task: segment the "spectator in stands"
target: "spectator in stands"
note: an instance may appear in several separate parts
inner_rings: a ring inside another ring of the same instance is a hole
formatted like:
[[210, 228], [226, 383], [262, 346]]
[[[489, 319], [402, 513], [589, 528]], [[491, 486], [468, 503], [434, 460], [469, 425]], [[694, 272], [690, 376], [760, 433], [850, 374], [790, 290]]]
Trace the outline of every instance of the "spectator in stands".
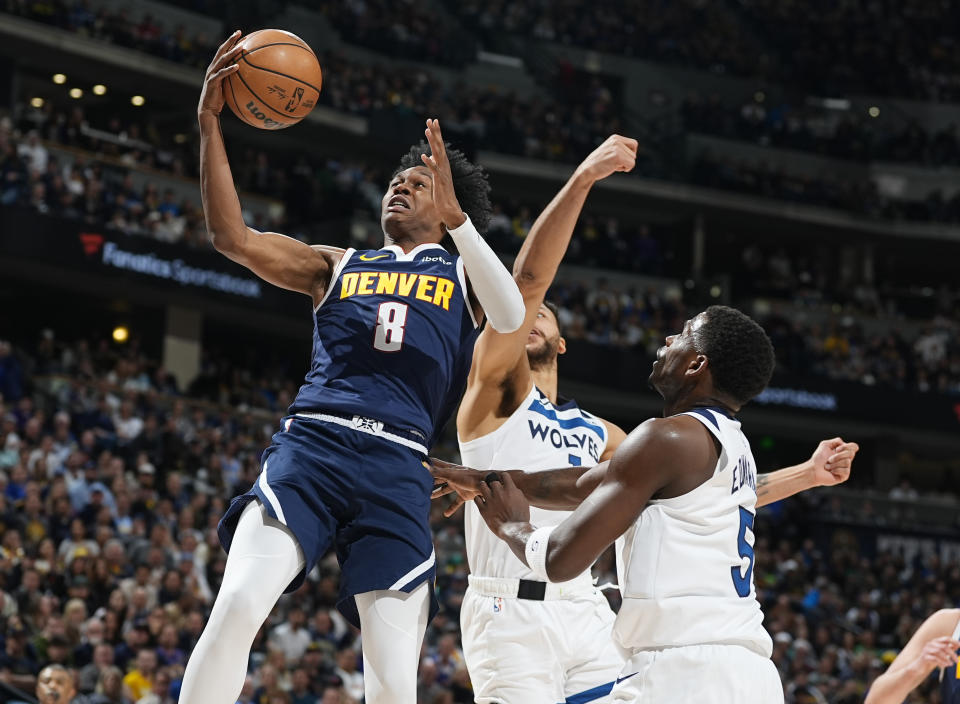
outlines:
[[124, 694], [134, 701], [137, 702], [151, 691], [157, 675], [157, 655], [154, 650], [144, 647], [137, 652], [135, 666], [123, 678]]
[[36, 694], [39, 704], [67, 704], [73, 699], [76, 693], [72, 675], [63, 667], [59, 665], [51, 665], [46, 667], [41, 671], [37, 680]]
[[287, 614], [287, 620], [274, 628], [270, 635], [269, 642], [270, 647], [283, 651], [288, 667], [298, 663], [312, 640], [310, 632], [305, 628], [306, 616], [301, 605], [293, 604]]

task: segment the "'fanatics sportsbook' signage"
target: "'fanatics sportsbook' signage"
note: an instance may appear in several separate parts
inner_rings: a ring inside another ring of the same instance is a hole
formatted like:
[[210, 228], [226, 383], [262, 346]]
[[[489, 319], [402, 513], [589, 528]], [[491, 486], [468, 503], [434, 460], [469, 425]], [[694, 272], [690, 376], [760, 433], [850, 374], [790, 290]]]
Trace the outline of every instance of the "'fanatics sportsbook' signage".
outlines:
[[80, 290], [125, 288], [129, 294], [149, 303], [175, 302], [179, 305], [202, 307], [208, 303], [240, 305], [244, 310], [256, 310], [293, 319], [301, 316], [305, 307], [302, 297], [269, 285], [244, 268], [209, 248], [192, 248], [97, 227], [79, 221], [39, 214], [29, 209], [17, 207], [1, 207], [0, 212], [0, 265], [9, 274], [28, 279], [52, 281], [65, 288], [76, 287]]
[[106, 265], [164, 279], [172, 280], [183, 285], [192, 285], [226, 293], [258, 299], [262, 294], [262, 288], [259, 280], [239, 277], [218, 271], [188, 265], [181, 259], [166, 259], [151, 253], [140, 254], [123, 250], [113, 241], [104, 241], [102, 248], [102, 263]]

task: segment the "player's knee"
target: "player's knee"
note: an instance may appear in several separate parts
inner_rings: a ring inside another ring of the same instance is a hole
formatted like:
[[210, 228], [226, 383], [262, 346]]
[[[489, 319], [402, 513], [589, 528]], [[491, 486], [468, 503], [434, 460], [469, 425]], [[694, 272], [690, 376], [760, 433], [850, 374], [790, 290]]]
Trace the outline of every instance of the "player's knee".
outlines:
[[264, 613], [264, 606], [249, 589], [245, 589], [242, 584], [235, 586], [224, 584], [218, 593], [215, 604], [210, 617], [208, 628], [214, 628], [226, 637], [228, 631], [239, 637], [249, 634], [255, 635], [270, 612]]

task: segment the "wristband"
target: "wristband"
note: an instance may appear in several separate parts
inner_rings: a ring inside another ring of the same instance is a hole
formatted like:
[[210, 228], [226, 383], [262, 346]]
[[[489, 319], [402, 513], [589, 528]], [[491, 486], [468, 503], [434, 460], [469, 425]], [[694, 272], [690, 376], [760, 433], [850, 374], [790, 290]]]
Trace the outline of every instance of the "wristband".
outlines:
[[525, 546], [525, 555], [528, 565], [535, 577], [541, 581], [550, 582], [546, 570], [546, 561], [549, 538], [556, 526], [549, 526], [535, 529], [528, 539]]

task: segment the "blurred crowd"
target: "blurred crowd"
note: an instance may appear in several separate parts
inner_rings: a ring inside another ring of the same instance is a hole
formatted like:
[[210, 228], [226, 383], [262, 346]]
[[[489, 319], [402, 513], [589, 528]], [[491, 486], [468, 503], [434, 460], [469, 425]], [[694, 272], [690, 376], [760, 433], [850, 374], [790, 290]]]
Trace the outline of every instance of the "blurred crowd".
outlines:
[[[960, 601], [960, 566], [935, 552], [905, 557], [901, 551], [883, 552], [864, 547], [872, 541], [840, 524], [829, 525], [830, 539], [819, 542], [808, 536], [825, 534], [816, 524], [822, 514], [828, 512], [829, 492], [816, 492], [759, 511], [756, 529], [754, 580], [765, 615], [764, 624], [774, 640], [773, 660], [784, 684], [787, 704], [861, 704], [871, 681], [884, 671], [927, 616], [942, 608], [956, 608]], [[906, 701], [934, 703], [940, 702], [936, 670]]]
[[397, 115], [436, 116], [444, 126], [444, 135], [457, 143], [499, 152], [555, 161], [578, 162], [610, 134], [624, 130], [620, 117], [621, 110], [612, 93], [598, 81], [587, 81], [577, 93], [577, 100], [558, 100], [556, 96], [525, 96], [493, 86], [473, 87], [460, 83], [447, 86], [426, 69], [405, 67], [401, 71], [379, 63], [354, 63], [341, 53], [327, 52], [321, 56], [325, 83], [319, 102], [335, 109], [366, 116], [376, 111], [391, 110]]
[[911, 335], [894, 328], [883, 331], [868, 332], [852, 317], [824, 324], [810, 323], [801, 324], [785, 316], [770, 316], [762, 321], [775, 346], [781, 370], [797, 376], [819, 376], [834, 380], [847, 380], [867, 385], [948, 394], [960, 397], [960, 327], [955, 319], [943, 317], [932, 320], [918, 333]]
[[191, 32], [183, 23], [172, 26], [162, 18], [148, 14], [134, 18], [128, 8], [112, 8], [90, 0], [50, 0], [41, 2], [33, 0], [0, 0], [0, 11], [29, 19], [123, 47], [140, 51], [165, 59], [198, 67], [206, 67], [222, 38], [208, 36], [205, 32]]
[[501, 45], [504, 35], [525, 39], [530, 38], [611, 53], [718, 71], [752, 75], [759, 69], [756, 58], [763, 53], [763, 45], [721, 5], [693, 0], [666, 3], [659, 0], [564, 0], [560, 1], [530, 0], [515, 2], [508, 0], [447, 0], [446, 7], [458, 14], [464, 25], [479, 33], [487, 47], [496, 48]]
[[441, 65], [458, 67], [476, 58], [476, 47], [473, 38], [464, 34], [457, 25], [425, 4], [411, 1], [391, 2], [384, 0], [322, 0], [317, 7], [346, 40], [385, 55], [424, 61]]
[[[901, 2], [823, 2], [810, 3], [752, 0], [726, 6], [694, 0], [663, 2], [659, 0], [567, 0], [549, 2], [545, 0], [444, 2], [453, 19], [434, 8], [411, 2], [388, 3], [383, 0], [324, 1], [318, 7], [347, 41], [387, 55], [458, 67], [476, 58], [478, 37], [484, 46], [493, 50], [516, 48], [505, 44], [506, 37], [521, 41], [530, 38], [723, 73], [768, 79], [828, 95], [864, 93], [946, 102], [960, 101], [960, 52], [948, 29], [949, 7], [920, 0]], [[5, 11], [175, 61], [204, 67], [220, 40], [147, 14], [133, 18], [127, 9], [110, 9], [90, 0], [3, 0], [0, 7]], [[219, 0], [178, 0], [177, 4], [237, 24], [256, 27], [280, 11], [283, 3], [226, 3]]]
[[[867, 327], [859, 316], [849, 314], [820, 316], [808, 314], [806, 307], [813, 302], [796, 299], [797, 305], [775, 310], [762, 301], [755, 314], [772, 339], [778, 360], [778, 370], [794, 377], [852, 381], [860, 384], [960, 396], [960, 325], [954, 315], [936, 315], [915, 330], [901, 325], [903, 317], [893, 316]], [[606, 279], [601, 278], [590, 282], [562, 279], [552, 286], [549, 296], [559, 307], [558, 318], [567, 340], [584, 340], [593, 344], [629, 348], [653, 358], [665, 336], [681, 329], [690, 307], [684, 305], [680, 291], [610, 284]]]
[[[214, 530], [229, 498], [251, 484], [280, 413], [263, 410], [288, 402], [294, 375], [264, 395], [258, 385], [275, 381], [271, 371], [224, 371], [221, 360], [206, 360], [202, 376], [181, 396], [173, 379], [134, 343], [123, 348], [103, 340], [63, 343], [47, 331], [36, 344], [15, 347], [0, 342], [0, 612], [3, 620], [0, 681], [32, 693], [38, 669], [53, 662], [74, 670], [84, 704], [168, 704], [175, 701], [186, 661], [202, 629], [226, 563]], [[339, 571], [331, 554], [310, 576], [303, 588], [284, 598], [253, 644], [249, 676], [240, 700], [244, 704], [351, 704], [363, 698], [359, 634], [335, 610]], [[437, 526], [438, 585], [446, 611], [430, 628], [421, 658], [421, 688], [436, 702], [468, 701], [469, 687], [457, 641], [456, 609], [465, 586], [462, 529], [456, 523]]]
[[954, 123], [931, 135], [917, 122], [893, 125], [891, 120], [876, 119], [865, 113], [855, 113], [848, 106], [842, 109], [832, 109], [816, 104], [792, 104], [789, 100], [775, 101], [760, 91], [739, 105], [725, 104], [717, 94], [707, 98], [694, 94], [687, 97], [680, 108], [684, 131], [697, 132], [753, 142], [763, 146], [780, 147], [856, 161], [887, 161], [915, 163], [935, 167], [960, 165], [960, 135]]
[[[10, 119], [0, 119], [0, 205], [23, 205], [39, 212], [102, 224], [124, 232], [197, 247], [208, 247], [205, 228], [197, 199], [178, 197], [172, 189], [159, 186], [148, 170], [161, 170], [156, 159], [144, 160], [140, 150], [104, 140], [70, 124], [87, 125], [82, 109], [76, 109], [69, 115], [48, 104], [40, 111], [22, 112], [18, 130]], [[235, 181], [240, 189], [274, 197], [286, 203], [285, 220], [264, 222], [248, 212], [248, 225], [298, 234], [311, 224], [358, 213], [379, 220], [381, 199], [390, 172], [362, 162], [302, 153], [291, 165], [264, 150], [241, 146], [234, 167]], [[599, 218], [588, 214], [580, 221], [570, 247], [571, 256], [586, 265], [626, 269], [656, 275], [673, 259], [669, 249], [647, 224], [627, 224], [615, 217]], [[497, 202], [487, 237], [500, 252], [516, 253], [540, 209], [506, 198]], [[69, 161], [44, 146], [49, 143], [72, 148]], [[124, 125], [111, 125], [118, 133], [150, 131], [134, 123]], [[167, 171], [177, 176], [186, 173], [178, 157]], [[141, 171], [149, 178], [138, 187], [131, 172]], [[357, 242], [359, 246], [381, 247], [377, 238], [369, 242]]]
[[819, 94], [878, 94], [941, 102], [960, 101], [960, 51], [952, 32], [953, 9], [948, 5], [924, 0], [889, 1], [857, 0], [840, 3], [823, 0], [804, 2], [776, 0], [747, 0], [736, 5], [742, 21], [768, 40], [768, 47], [776, 58], [776, 77], [787, 83], [798, 84]]
[[[123, 347], [104, 340], [63, 342], [49, 331], [30, 344], [0, 343], [0, 436], [0, 682], [31, 692], [39, 669], [54, 662], [70, 669], [78, 684], [77, 704], [170, 704], [176, 702], [183, 671], [221, 581], [225, 563], [214, 528], [230, 497], [245, 490], [258, 476], [260, 456], [294, 388], [298, 373], [267, 362], [254, 373], [241, 363], [212, 352], [199, 379], [185, 392], [135, 341]], [[867, 684], [880, 673], [926, 615], [960, 599], [960, 568], [931, 557], [907, 561], [893, 554], [867, 558], [853, 544], [814, 545], [810, 520], [823, 509], [816, 496], [765, 510], [758, 521], [755, 578], [790, 704], [860, 702]], [[361, 637], [335, 610], [339, 571], [331, 554], [317, 567], [300, 590], [284, 597], [254, 641], [241, 704], [356, 704], [363, 698]], [[420, 662], [418, 701], [433, 704], [467, 703], [473, 700], [459, 642], [458, 614], [467, 576], [462, 518], [442, 519], [439, 502], [433, 520], [438, 567], [437, 591], [443, 608], [428, 630]], [[677, 302], [657, 300], [649, 291], [633, 301], [643, 324], [670, 326], [668, 318], [682, 315]], [[602, 582], [614, 580], [609, 551], [594, 570]], [[451, 437], [433, 451], [436, 455], [455, 457]], [[608, 595], [615, 608], [620, 600], [613, 591]]]
[[960, 50], [951, 31], [951, 7], [942, 3], [911, 0], [904, 2], [861, 0], [839, 3], [823, 0], [814, 3], [778, 0], [746, 0], [728, 4], [688, 0], [665, 2], [658, 0], [571, 0], [556, 1], [450, 0], [445, 4], [494, 48], [502, 45], [502, 34], [521, 40], [532, 38], [710, 71], [771, 80], [797, 86], [821, 95], [878, 94], [944, 102], [960, 101]]
[[[808, 177], [780, 167], [703, 152], [678, 157], [669, 137], [627, 120], [617, 90], [594, 76], [580, 76], [568, 66], [558, 65], [544, 95], [523, 95], [493, 87], [471, 87], [460, 83], [446, 84], [424, 67], [398, 70], [386, 64], [351, 61], [340, 53], [322, 53], [325, 83], [320, 104], [365, 117], [386, 114], [390, 124], [430, 114], [441, 118], [448, 137], [471, 152], [478, 149], [575, 164], [611, 132], [641, 133], [636, 175], [687, 181], [700, 185], [853, 212], [872, 218], [951, 223], [960, 222], [960, 197], [934, 189], [926, 197], [910, 201], [882, 196], [871, 180], [826, 173]], [[470, 27], [590, 45], [589, 37], [598, 36], [611, 47], [619, 36], [625, 48], [690, 53], [695, 66], [713, 58], [711, 66], [740, 61], [749, 67], [761, 67], [743, 20], [731, 21], [732, 9], [694, 0], [665, 4], [648, 0], [632, 0], [626, 14], [621, 3], [566, 0], [562, 3], [456, 3], [462, 22]], [[686, 129], [854, 159], [885, 159], [937, 166], [960, 164], [960, 142], [953, 126], [930, 135], [914, 122], [894, 131], [879, 121], [813, 107], [748, 101], [739, 107], [721, 105], [718, 100], [692, 97], [680, 109]], [[350, 163], [343, 174], [341, 159], [274, 154], [243, 146], [237, 182], [265, 195], [281, 198], [288, 204], [293, 228], [315, 221], [319, 214], [311, 205], [330, 194], [338, 216], [347, 214], [346, 204], [361, 202], [381, 167]], [[166, 133], [151, 122], [109, 117], [92, 126], [82, 108], [56, 109], [50, 102], [41, 109], [25, 110], [44, 138], [117, 156], [131, 167], [156, 168], [190, 176], [196, 175], [196, 133]], [[414, 3], [391, 4], [370, 0], [326, 4], [323, 9], [351, 42], [374, 44], [386, 35], [410, 46], [402, 54], [444, 65], [454, 61], [444, 51], [465, 51], [470, 42], [442, 41], [447, 19]], [[186, 46], [192, 51], [168, 51], [164, 57], [203, 66], [214, 49], [206, 40], [183, 41], [182, 28], [170, 34], [149, 17], [134, 22], [125, 12], [94, 8], [87, 0], [63, 0], [52, 4], [5, 0], [4, 10], [158, 54], [157, 47]], [[898, 21], [927, 27], [930, 21], [907, 2]], [[747, 14], [780, 15], [763, 3], [745, 3], [740, 10]], [[327, 190], [332, 170], [336, 187], [348, 183], [348, 197], [338, 188]], [[880, 14], [896, 16], [900, 10], [891, 6]], [[865, 13], [876, 20], [876, 4]], [[731, 42], [729, 32], [745, 34]]]
[[935, 189], [922, 199], [914, 200], [890, 198], [880, 193], [874, 180], [853, 180], [827, 170], [820, 171], [814, 175], [792, 172], [782, 166], [763, 161], [741, 158], [735, 159], [704, 149], [695, 156], [690, 164], [689, 179], [692, 183], [711, 188], [754, 195], [813, 206], [824, 207], [860, 214], [872, 219], [884, 219], [957, 224], [960, 220], [960, 191], [950, 195], [940, 189]]

